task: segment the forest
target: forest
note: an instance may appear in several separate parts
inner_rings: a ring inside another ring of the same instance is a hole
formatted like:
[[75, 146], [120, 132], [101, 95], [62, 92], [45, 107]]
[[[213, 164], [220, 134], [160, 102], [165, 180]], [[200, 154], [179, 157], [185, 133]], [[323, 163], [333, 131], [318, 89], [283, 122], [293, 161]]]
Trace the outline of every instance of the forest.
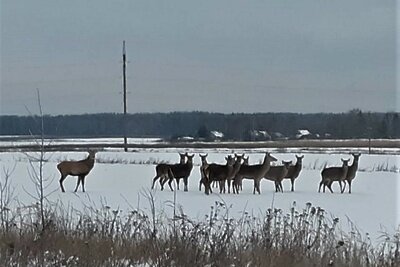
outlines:
[[[210, 132], [215, 131], [223, 133], [226, 140], [255, 140], [254, 133], [261, 132], [265, 133], [264, 139], [274, 140], [280, 138], [294, 139], [299, 130], [306, 130], [311, 134], [306, 138], [335, 138], [342, 139], [365, 138], [400, 138], [400, 113], [390, 112], [386, 113], [366, 112], [357, 109], [342, 113], [314, 113], [310, 114], [290, 113], [255, 113], [251, 114], [239, 113], [224, 114], [220, 113], [198, 112], [145, 113], [129, 114], [125, 115], [113, 113], [71, 115], [43, 115], [44, 125], [44, 134], [49, 137], [112, 137], [122, 136], [125, 132], [128, 137], [148, 137], [175, 138], [186, 136], [206, 139], [210, 137]], [[40, 133], [41, 117], [37, 116], [25, 116], [3, 115], [0, 119], [0, 135], [36, 135]]]

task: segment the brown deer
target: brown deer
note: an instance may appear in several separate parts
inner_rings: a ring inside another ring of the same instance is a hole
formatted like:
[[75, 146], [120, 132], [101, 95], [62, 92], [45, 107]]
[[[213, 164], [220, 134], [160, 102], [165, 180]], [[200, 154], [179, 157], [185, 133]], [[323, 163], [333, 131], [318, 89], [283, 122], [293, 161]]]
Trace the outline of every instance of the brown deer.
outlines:
[[[353, 162], [352, 165], [348, 167], [348, 169], [345, 181], [344, 182], [348, 181], [347, 182], [349, 186], [349, 194], [351, 194], [351, 188], [352, 180], [355, 178], [357, 170], [358, 170], [359, 157], [362, 155], [359, 153], [358, 154], [352, 153], [353, 158]], [[341, 192], [342, 193], [344, 193], [345, 189], [345, 186], [344, 186]]]
[[239, 193], [239, 189], [241, 182], [242, 184], [242, 179], [249, 179], [254, 180], [253, 194], [255, 194], [256, 190], [260, 195], [260, 182], [261, 180], [265, 175], [268, 171], [270, 167], [270, 163], [277, 160], [276, 158], [271, 155], [267, 152], [268, 153], [265, 153], [264, 159], [262, 164], [250, 165], [242, 165], [235, 177], [234, 180], [234, 193]]
[[[238, 181], [235, 181], [235, 177], [234, 177], [232, 185], [233, 190], [233, 194], [234, 193], [240, 189], [241, 192], [243, 190], [242, 185], [242, 180]], [[244, 166], [249, 165], [249, 157], [248, 155], [246, 159], [246, 157], [243, 158], [243, 162], [238, 172], [239, 172], [243, 165]], [[235, 182], [239, 183], [240, 184], [235, 184]], [[235, 189], [238, 188], [238, 190]]]
[[[174, 176], [171, 167], [177, 165], [184, 165], [185, 163], [187, 153], [179, 153], [180, 159], [180, 163], [178, 164], [169, 164], [161, 163], [156, 166], [156, 175], [153, 179], [153, 181], [151, 189], [154, 189], [155, 183], [159, 178], [160, 180], [161, 190], [165, 189], [164, 188], [164, 184], [163, 181], [172, 179], [173, 181]], [[172, 185], [170, 183], [169, 186], [172, 191], [173, 191]]]
[[333, 193], [331, 186], [334, 181], [339, 181], [340, 189], [341, 192], [342, 190], [342, 184], [341, 182], [345, 180], [347, 175], [348, 169], [348, 164], [349, 160], [347, 159], [348, 160], [341, 159], [343, 163], [344, 164], [340, 167], [336, 167], [324, 168], [321, 173], [322, 179], [319, 185], [319, 189], [318, 192], [320, 192], [321, 188], [322, 185], [323, 187], [323, 191], [325, 194], [325, 187], [327, 186], [329, 190]]
[[[187, 192], [188, 190], [188, 177], [190, 176], [193, 166], [193, 160], [194, 154], [190, 155], [186, 153], [185, 156], [187, 157], [187, 161], [183, 164], [178, 164], [170, 165], [171, 170], [173, 175], [171, 176], [170, 174], [169, 179], [168, 183], [171, 189], [171, 184], [174, 178], [176, 179], [177, 184], [177, 188], [179, 191], [179, 185], [180, 179], [183, 179], [184, 185], [184, 191]], [[164, 185], [168, 180], [168, 179], [165, 178], [160, 180], [161, 185], [162, 189]]]
[[207, 178], [205, 174], [205, 170], [207, 169], [209, 165], [207, 161], [207, 158], [208, 154], [203, 155], [199, 154], [200, 158], [201, 158], [200, 175], [199, 187], [199, 191], [201, 191], [201, 188], [202, 184], [206, 186], [206, 180]]
[[279, 166], [271, 166], [268, 171], [264, 177], [266, 179], [274, 182], [275, 184], [275, 191], [277, 192], [281, 192], [283, 193], [282, 181], [288, 173], [290, 167], [291, 161], [282, 161], [283, 165]]
[[284, 179], [290, 179], [291, 181], [291, 190], [293, 193], [294, 189], [294, 183], [296, 179], [299, 175], [302, 169], [302, 159], [304, 158], [304, 154], [303, 156], [297, 156], [296, 154], [296, 160], [297, 158], [296, 164], [289, 167], [288, 173], [286, 175]]
[[229, 156], [225, 157], [226, 163], [226, 165], [214, 164], [216, 163], [209, 164], [208, 168], [205, 170], [206, 182], [206, 190], [207, 192], [207, 187], [212, 187], [210, 186], [212, 182], [216, 181], [220, 183], [220, 194], [221, 192], [222, 194], [223, 190], [222, 182], [225, 182], [226, 179], [233, 174], [233, 166], [235, 162], [235, 159], [229, 155]]
[[93, 168], [95, 161], [95, 155], [97, 151], [89, 150], [88, 152], [89, 154], [87, 158], [83, 160], [77, 161], [63, 161], [57, 165], [57, 168], [61, 174], [61, 177], [59, 181], [62, 193], [66, 191], [63, 186], [63, 182], [68, 175], [74, 176], [78, 176], [77, 184], [74, 192], [77, 192], [80, 183], [82, 186], [82, 191], [85, 192], [84, 182], [85, 184], [85, 178]]
[[225, 181], [227, 182], [228, 186], [228, 193], [230, 193], [230, 189], [232, 184], [232, 192], [233, 190], [233, 180], [236, 175], [238, 172], [242, 164], [242, 159], [244, 158], [244, 154], [240, 155], [235, 154], [235, 159], [236, 157], [235, 164], [234, 162], [232, 173], [226, 177], [227, 178], [223, 181], [221, 181], [220, 186], [222, 186], [222, 192], [225, 193]]

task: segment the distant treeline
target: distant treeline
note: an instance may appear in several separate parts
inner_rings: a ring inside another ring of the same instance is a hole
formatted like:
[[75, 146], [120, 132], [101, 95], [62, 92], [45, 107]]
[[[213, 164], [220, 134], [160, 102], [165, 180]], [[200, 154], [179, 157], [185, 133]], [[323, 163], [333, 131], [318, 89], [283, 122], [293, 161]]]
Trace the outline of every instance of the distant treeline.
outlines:
[[[324, 113], [308, 114], [286, 113], [256, 113], [252, 114], [236, 113], [228, 114], [201, 112], [144, 113], [140, 114], [129, 114], [126, 118], [126, 130], [124, 126], [124, 115], [112, 113], [97, 114], [44, 116], [44, 135], [55, 137], [103, 137], [122, 136], [125, 130], [128, 137], [154, 137], [171, 138], [182, 136], [203, 137], [209, 131], [218, 131], [224, 133], [224, 138], [231, 140], [247, 140], [251, 137], [250, 133], [254, 130], [267, 132], [273, 137], [281, 135], [285, 137], [294, 138], [298, 130], [305, 129], [313, 134], [310, 138], [339, 138], [343, 139], [360, 138], [400, 138], [400, 113], [379, 113], [363, 112], [357, 109], [344, 113]], [[0, 135], [35, 135], [40, 134], [40, 117], [34, 116], [0, 116]]]

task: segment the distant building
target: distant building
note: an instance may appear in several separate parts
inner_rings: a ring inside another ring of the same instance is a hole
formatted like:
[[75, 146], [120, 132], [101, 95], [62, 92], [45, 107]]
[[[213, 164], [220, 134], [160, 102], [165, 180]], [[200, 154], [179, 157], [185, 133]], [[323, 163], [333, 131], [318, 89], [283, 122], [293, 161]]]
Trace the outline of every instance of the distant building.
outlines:
[[218, 140], [222, 140], [224, 138], [224, 134], [222, 132], [216, 131], [210, 131], [210, 139], [214, 141]]
[[313, 135], [308, 131], [310, 130], [305, 129], [301, 129], [299, 130], [298, 130], [295, 137], [297, 138], [295, 139], [307, 139], [311, 137]]
[[272, 139], [270, 134], [266, 131], [262, 130], [250, 130], [249, 133], [249, 137], [251, 141], [265, 141], [270, 140]]

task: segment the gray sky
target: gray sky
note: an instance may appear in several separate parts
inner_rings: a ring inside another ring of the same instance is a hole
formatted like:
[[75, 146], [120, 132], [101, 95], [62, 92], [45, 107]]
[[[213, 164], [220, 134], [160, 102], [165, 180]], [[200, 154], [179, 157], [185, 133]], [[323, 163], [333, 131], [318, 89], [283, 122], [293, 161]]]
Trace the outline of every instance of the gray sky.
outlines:
[[122, 66], [121, 61], [122, 41], [126, 39], [128, 59], [128, 109], [129, 113], [144, 112], [160, 112], [197, 110], [228, 113], [235, 112], [344, 112], [357, 107], [365, 111], [400, 111], [400, 95], [396, 90], [396, 2], [392, 0], [308, 0], [296, 1], [278, 0], [274, 1], [260, 0], [249, 1], [229, 0], [176, 1], [94, 0], [53, 0], [27, 1], [1, 0], [1, 71], [0, 114], [29, 115], [26, 107], [33, 113], [37, 112], [36, 87], [40, 90], [43, 109], [46, 114], [74, 114], [122, 111]]

